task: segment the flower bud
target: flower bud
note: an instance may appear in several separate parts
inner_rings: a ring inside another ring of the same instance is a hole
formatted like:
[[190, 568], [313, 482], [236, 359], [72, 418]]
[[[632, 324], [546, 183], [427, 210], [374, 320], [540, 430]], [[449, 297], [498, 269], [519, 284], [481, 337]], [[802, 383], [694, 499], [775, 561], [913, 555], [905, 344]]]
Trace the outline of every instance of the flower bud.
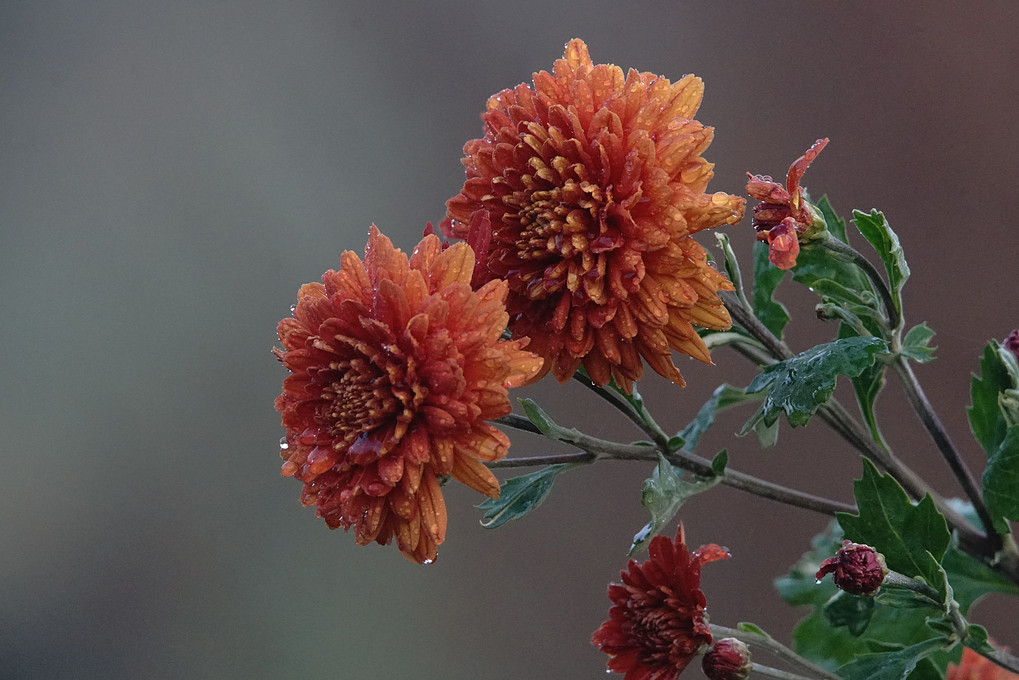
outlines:
[[749, 650], [743, 642], [735, 638], [725, 638], [715, 642], [712, 648], [702, 658], [702, 669], [706, 677], [710, 680], [745, 680], [749, 675], [753, 667]]
[[1019, 361], [1019, 329], [1017, 329], [1012, 331], [1002, 344], [1003, 348], [1014, 356]]
[[829, 573], [833, 573], [833, 580], [839, 588], [854, 595], [869, 596], [876, 594], [885, 577], [889, 573], [883, 556], [871, 547], [844, 540], [842, 548], [838, 550], [835, 556], [824, 560], [816, 574], [818, 580]]

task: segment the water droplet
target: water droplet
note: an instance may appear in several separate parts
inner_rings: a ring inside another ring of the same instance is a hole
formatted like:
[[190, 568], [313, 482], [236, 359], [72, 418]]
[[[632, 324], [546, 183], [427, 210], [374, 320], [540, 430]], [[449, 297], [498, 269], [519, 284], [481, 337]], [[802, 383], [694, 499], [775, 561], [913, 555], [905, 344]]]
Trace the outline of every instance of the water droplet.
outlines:
[[820, 579], [816, 579], [815, 582], [815, 584], [819, 584], [818, 585], [822, 583], [822, 580]]
[[279, 441], [279, 447], [281, 451], [286, 451], [289, 447], [286, 436], [282, 436]]
[[433, 564], [435, 560], [431, 559], [426, 559], [423, 563], [424, 565], [428, 565]]

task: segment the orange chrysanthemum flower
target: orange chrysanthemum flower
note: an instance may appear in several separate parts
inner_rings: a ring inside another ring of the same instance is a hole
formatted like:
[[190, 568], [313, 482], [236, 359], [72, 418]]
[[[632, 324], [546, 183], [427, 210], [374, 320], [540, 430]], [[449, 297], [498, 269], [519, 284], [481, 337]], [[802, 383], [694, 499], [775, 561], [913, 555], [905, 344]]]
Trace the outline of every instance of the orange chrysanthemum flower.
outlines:
[[[523, 84], [490, 97], [484, 115], [484, 137], [467, 142], [464, 148], [467, 180], [460, 194], [449, 200], [444, 232], [459, 238], [469, 238], [479, 225], [490, 221], [491, 235], [480, 257], [479, 280], [505, 279], [509, 286], [508, 308], [514, 337], [531, 336], [533, 349], [546, 358], [546, 368], [564, 382], [582, 365], [598, 385], [612, 379], [629, 391], [642, 374], [642, 359], [657, 372], [682, 386], [683, 378], [671, 359], [671, 348], [710, 364], [709, 352], [692, 325], [725, 330], [731, 321], [716, 292], [733, 289], [729, 281], [707, 263], [704, 249], [690, 237], [698, 231], [741, 220], [744, 200], [724, 193], [704, 194], [714, 166], [700, 156], [712, 140], [713, 130], [692, 119], [702, 99], [702, 81], [689, 75], [674, 83], [663, 77], [592, 62], [582, 40], [572, 40], [551, 73], [543, 71], [533, 75], [533, 87]], [[486, 242], [475, 234], [472, 243]]]
[[1019, 675], [997, 665], [993, 662], [967, 647], [963, 651], [962, 657], [959, 664], [949, 664], [945, 680], [1019, 680]]
[[460, 242], [443, 251], [436, 235], [424, 237], [409, 259], [373, 226], [363, 262], [352, 251], [342, 253], [340, 270], [325, 273], [322, 282], [303, 285], [292, 317], [280, 321], [277, 332], [284, 349], [274, 351], [290, 372], [275, 403], [286, 429], [282, 473], [304, 482], [302, 503], [317, 506], [317, 514], [331, 527], [355, 528], [357, 542], [388, 544], [395, 537], [401, 553], [414, 562], [433, 561], [446, 532], [446, 512], [438, 477], [449, 476], [491, 497], [499, 497], [499, 483], [483, 462], [504, 458], [510, 443], [506, 435], [487, 422], [511, 412], [506, 389], [526, 382], [540, 373], [541, 359], [522, 348], [526, 342], [500, 340], [508, 318], [504, 305], [507, 286], [495, 280], [474, 291], [470, 284], [475, 258], [469, 246]]
[[625, 674], [625, 680], [675, 680], [694, 656], [713, 641], [706, 617], [706, 599], [700, 588], [700, 574], [702, 565], [731, 556], [726, 550], [714, 544], [703, 545], [691, 554], [685, 543], [684, 531], [681, 524], [673, 541], [661, 535], [653, 538], [649, 546], [649, 559], [642, 564], [630, 559], [627, 571], [621, 572], [622, 584], [610, 584], [608, 594], [613, 603], [609, 613], [610, 618], [592, 635], [592, 643], [609, 655], [608, 670]]

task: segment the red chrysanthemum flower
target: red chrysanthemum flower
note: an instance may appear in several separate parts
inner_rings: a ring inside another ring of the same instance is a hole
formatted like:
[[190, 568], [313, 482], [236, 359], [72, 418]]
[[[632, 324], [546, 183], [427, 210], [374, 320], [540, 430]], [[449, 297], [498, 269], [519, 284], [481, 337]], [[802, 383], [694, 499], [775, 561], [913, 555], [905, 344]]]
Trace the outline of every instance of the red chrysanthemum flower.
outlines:
[[946, 680], [1019, 680], [1019, 675], [997, 665], [993, 662], [967, 647], [963, 651], [962, 657], [959, 664], [949, 664], [947, 669]]
[[509, 286], [508, 308], [514, 337], [531, 336], [531, 348], [546, 358], [546, 368], [564, 382], [583, 364], [594, 383], [605, 384], [612, 378], [628, 392], [643, 373], [642, 358], [653, 370], [681, 385], [685, 382], [671, 359], [671, 348], [710, 364], [709, 352], [692, 325], [725, 330], [731, 321], [716, 292], [733, 289], [730, 282], [707, 263], [704, 249], [690, 236], [701, 230], [740, 221], [745, 200], [724, 193], [704, 194], [714, 168], [701, 155], [712, 140], [713, 130], [692, 119], [702, 99], [703, 82], [689, 75], [674, 83], [663, 77], [592, 62], [583, 40], [572, 40], [552, 70], [533, 74], [533, 87], [523, 84], [490, 97], [484, 115], [484, 136], [465, 144], [466, 181], [461, 193], [448, 201], [444, 232], [458, 238], [469, 238], [481, 219], [491, 224], [486, 250], [480, 253], [479, 281], [504, 278]]
[[331, 527], [355, 528], [357, 542], [387, 544], [395, 537], [401, 553], [414, 562], [431, 562], [446, 533], [446, 512], [438, 478], [448, 475], [490, 497], [499, 497], [499, 482], [482, 462], [504, 458], [510, 442], [505, 434], [486, 422], [511, 412], [506, 389], [532, 380], [540, 372], [541, 358], [522, 349], [526, 342], [500, 340], [508, 318], [504, 305], [507, 285], [495, 280], [474, 291], [470, 285], [475, 259], [470, 247], [460, 242], [443, 251], [436, 235], [424, 237], [409, 259], [373, 226], [363, 262], [352, 251], [342, 253], [340, 270], [325, 273], [322, 282], [303, 285], [292, 317], [281, 321], [277, 330], [283, 349], [274, 351], [290, 372], [275, 403], [286, 429], [282, 473], [304, 482], [302, 503], [317, 506], [317, 513]]
[[761, 202], [753, 208], [753, 226], [757, 231], [757, 239], [769, 243], [769, 261], [778, 268], [785, 270], [794, 267], [800, 248], [800, 239], [811, 230], [817, 218], [804, 199], [800, 182], [807, 169], [828, 142], [828, 137], [818, 140], [799, 158], [788, 169], [785, 188], [769, 176], [747, 174], [748, 180], [746, 190], [751, 197]]
[[701, 566], [707, 563], [730, 556], [726, 550], [714, 544], [702, 546], [691, 554], [685, 544], [682, 524], [673, 542], [661, 535], [652, 539], [649, 548], [649, 559], [642, 564], [630, 559], [627, 571], [621, 572], [622, 584], [611, 583], [607, 592], [614, 604], [609, 612], [610, 618], [592, 635], [592, 642], [609, 655], [608, 669], [617, 673], [625, 673], [625, 680], [674, 680], [700, 650], [711, 643], [712, 639], [705, 612], [706, 602], [703, 592], [699, 589]]

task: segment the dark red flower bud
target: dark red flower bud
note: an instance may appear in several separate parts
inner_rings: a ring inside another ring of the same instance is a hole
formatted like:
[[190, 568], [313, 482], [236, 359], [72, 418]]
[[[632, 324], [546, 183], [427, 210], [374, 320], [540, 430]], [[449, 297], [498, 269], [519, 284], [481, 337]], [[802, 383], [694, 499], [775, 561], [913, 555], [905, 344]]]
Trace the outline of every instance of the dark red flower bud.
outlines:
[[715, 642], [712, 648], [702, 658], [702, 669], [706, 677], [710, 680], [745, 680], [749, 675], [753, 667], [750, 651], [743, 642], [735, 638], [725, 638]]
[[1017, 329], [1012, 331], [1003, 343], [1003, 348], [1011, 353], [1019, 360], [1019, 329]]
[[884, 557], [870, 546], [858, 544], [845, 540], [835, 556], [822, 562], [815, 576], [819, 580], [829, 573], [833, 573], [833, 580], [839, 588], [854, 595], [871, 596], [876, 593], [889, 571], [885, 563]]

